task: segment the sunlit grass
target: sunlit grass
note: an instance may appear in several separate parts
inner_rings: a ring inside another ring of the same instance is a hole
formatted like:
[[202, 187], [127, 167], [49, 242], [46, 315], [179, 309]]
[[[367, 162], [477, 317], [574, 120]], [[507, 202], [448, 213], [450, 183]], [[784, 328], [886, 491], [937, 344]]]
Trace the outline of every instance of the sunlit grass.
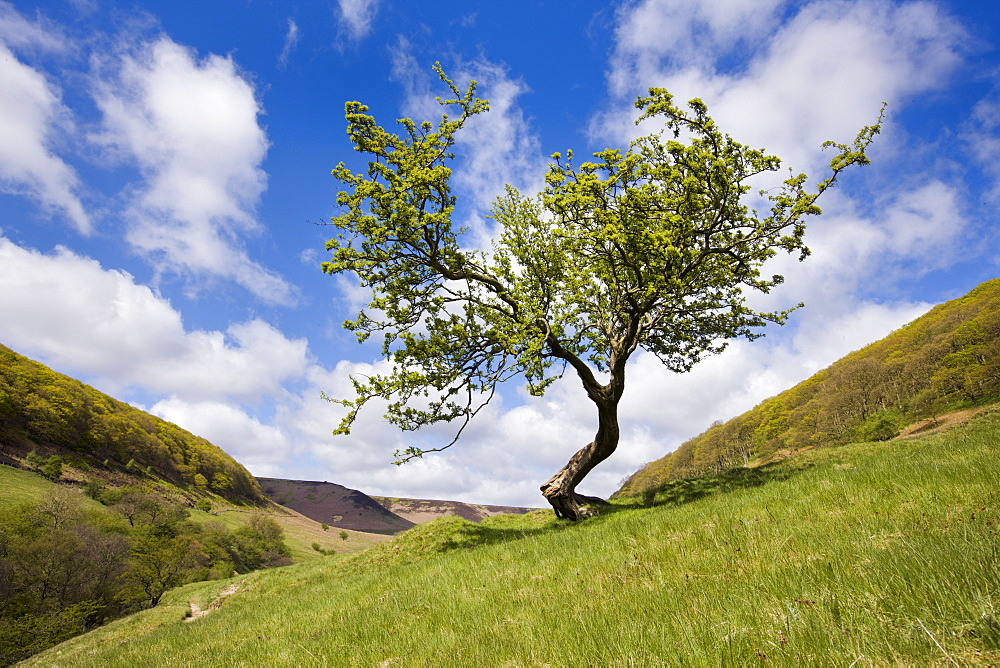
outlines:
[[762, 469], [673, 484], [661, 490], [648, 509], [639, 499], [619, 501], [606, 515], [577, 524], [557, 522], [547, 513], [492, 518], [479, 525], [452, 518], [416, 527], [391, 541], [350, 557], [339, 556], [245, 576], [240, 591], [223, 599], [218, 610], [191, 623], [182, 622], [188, 591], [171, 592], [169, 614], [154, 610], [78, 638], [37, 658], [31, 665], [131, 666], [136, 665], [540, 666], [783, 665], [967, 665], [1000, 663], [1000, 411], [994, 410], [951, 432], [914, 440], [819, 449]]
[[57, 485], [37, 473], [19, 469], [6, 465], [0, 464], [0, 508], [9, 508], [24, 503], [37, 501], [56, 489]]

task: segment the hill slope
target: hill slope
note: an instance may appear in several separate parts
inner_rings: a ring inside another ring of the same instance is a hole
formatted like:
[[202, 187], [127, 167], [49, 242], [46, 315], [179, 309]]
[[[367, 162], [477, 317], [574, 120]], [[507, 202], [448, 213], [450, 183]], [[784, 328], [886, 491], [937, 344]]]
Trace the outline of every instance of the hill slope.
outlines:
[[389, 511], [409, 521], [418, 524], [433, 520], [442, 517], [457, 517], [474, 522], [479, 522], [489, 517], [504, 514], [524, 514], [538, 509], [530, 508], [475, 504], [455, 501], [416, 499], [374, 496], [373, 499]]
[[0, 463], [22, 466], [27, 455], [33, 451], [43, 459], [56, 454], [92, 476], [158, 479], [196, 495], [209, 491], [233, 502], [260, 504], [265, 500], [256, 481], [248, 471], [217, 446], [171, 423], [141, 411], [0, 345]]
[[299, 481], [270, 478], [257, 478], [264, 492], [272, 500], [318, 522], [327, 524], [334, 528], [386, 534], [397, 533], [412, 527], [414, 523], [392, 513], [370, 497], [358, 491], [333, 483], [310, 481]]
[[[558, 522], [547, 512], [489, 518], [478, 525], [452, 517], [422, 525], [368, 551], [174, 590], [160, 606], [81, 636], [28, 661], [26, 665], [134, 666], [225, 665], [463, 666], [472, 665], [995, 665], [1000, 662], [1000, 571], [996, 546], [1000, 519], [999, 408], [990, 408], [950, 431], [904, 440], [816, 449], [771, 465], [666, 485], [643, 507], [619, 500], [608, 514], [578, 523]], [[186, 623], [185, 616], [211, 607], [215, 611]]]
[[717, 472], [786, 451], [860, 440], [884, 440], [896, 436], [905, 425], [955, 408], [987, 400], [1000, 393], [1000, 278], [982, 284], [963, 297], [944, 303], [881, 340], [848, 355], [803, 382], [723, 424], [717, 424], [664, 457], [647, 465], [627, 480], [615, 495], [627, 496], [658, 487], [666, 481]]

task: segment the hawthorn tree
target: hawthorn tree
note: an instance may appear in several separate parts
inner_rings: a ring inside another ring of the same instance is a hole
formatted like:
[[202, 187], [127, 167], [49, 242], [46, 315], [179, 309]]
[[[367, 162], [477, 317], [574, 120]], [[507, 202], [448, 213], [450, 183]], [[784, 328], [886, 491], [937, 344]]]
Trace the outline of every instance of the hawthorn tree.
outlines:
[[437, 101], [455, 113], [435, 123], [398, 119], [399, 135], [379, 125], [361, 102], [346, 102], [347, 131], [355, 149], [371, 157], [366, 173], [356, 174], [341, 162], [332, 172], [347, 188], [336, 198], [342, 212], [331, 220], [339, 232], [325, 246], [333, 255], [322, 267], [328, 275], [351, 274], [372, 294], [369, 306], [343, 325], [362, 342], [380, 332], [389, 373], [352, 379], [355, 398], [326, 398], [350, 409], [334, 433], [347, 435], [361, 408], [375, 397], [388, 401], [387, 420], [406, 431], [453, 419], [461, 422], [451, 443], [426, 450], [412, 446], [396, 454], [397, 464], [454, 445], [471, 418], [491, 399], [500, 383], [519, 377], [537, 397], [570, 368], [597, 409], [597, 435], [540, 489], [558, 516], [574, 520], [591, 515], [598, 500], [575, 492], [580, 480], [615, 451], [619, 441], [618, 406], [625, 388], [627, 362], [638, 349], [649, 351], [672, 371], [684, 372], [737, 337], [758, 338], [766, 323], [783, 323], [793, 309], [761, 313], [747, 305], [747, 294], [770, 291], [783, 277], [761, 275], [762, 265], [780, 251], [806, 257], [805, 218], [821, 213], [815, 201], [849, 165], [869, 163], [865, 151], [882, 123], [863, 128], [851, 145], [824, 143], [837, 151], [829, 176], [810, 189], [805, 174], [791, 175], [776, 189], [758, 193], [769, 210], [764, 215], [747, 206], [748, 179], [781, 169], [779, 158], [738, 143], [720, 131], [698, 98], [681, 110], [666, 90], [654, 88], [637, 100], [638, 120], [661, 119], [663, 130], [634, 140], [626, 149], [606, 149], [577, 165], [571, 153], [554, 155], [539, 196], [524, 195], [511, 186], [493, 203], [494, 241], [490, 250], [463, 247], [463, 229], [452, 223], [456, 200], [449, 181], [456, 135], [471, 117], [489, 110], [472, 81], [463, 92], [435, 65], [451, 96]]

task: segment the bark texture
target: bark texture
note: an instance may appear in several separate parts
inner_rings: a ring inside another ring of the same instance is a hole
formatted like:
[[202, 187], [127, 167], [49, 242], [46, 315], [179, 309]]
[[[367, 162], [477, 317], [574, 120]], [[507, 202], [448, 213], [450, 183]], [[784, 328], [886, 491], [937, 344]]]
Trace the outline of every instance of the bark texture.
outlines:
[[605, 503], [603, 499], [583, 495], [576, 493], [576, 487], [593, 468], [608, 458], [617, 448], [620, 433], [617, 418], [617, 400], [609, 405], [599, 406], [599, 428], [595, 440], [577, 452], [564, 467], [545, 483], [540, 488], [543, 495], [552, 506], [557, 516], [575, 521], [589, 517], [597, 513], [595, 506]]

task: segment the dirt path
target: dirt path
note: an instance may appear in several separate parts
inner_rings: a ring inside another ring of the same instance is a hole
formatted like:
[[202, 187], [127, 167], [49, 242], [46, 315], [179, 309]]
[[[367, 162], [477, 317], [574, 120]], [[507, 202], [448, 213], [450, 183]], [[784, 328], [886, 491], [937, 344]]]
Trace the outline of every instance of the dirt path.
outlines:
[[233, 583], [221, 590], [207, 607], [203, 609], [195, 599], [189, 600], [189, 613], [184, 622], [191, 622], [207, 615], [221, 607], [224, 598], [238, 592], [241, 588], [241, 583]]
[[903, 429], [895, 439], [903, 439], [935, 433], [957, 425], [967, 420], [979, 411], [978, 407], [961, 411], [957, 411], [932, 417], [912, 424]]

